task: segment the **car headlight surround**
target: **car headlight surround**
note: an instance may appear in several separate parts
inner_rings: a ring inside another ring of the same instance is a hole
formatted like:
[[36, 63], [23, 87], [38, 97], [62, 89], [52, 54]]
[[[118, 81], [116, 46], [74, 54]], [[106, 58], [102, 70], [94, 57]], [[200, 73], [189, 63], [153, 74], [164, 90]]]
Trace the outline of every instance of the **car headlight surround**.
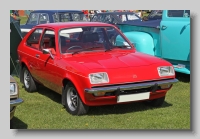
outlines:
[[167, 76], [171, 76], [175, 75], [175, 72], [173, 66], [160, 66], [162, 67], [158, 67], [158, 73], [160, 77]]
[[10, 95], [13, 95], [11, 96], [16, 95], [17, 95], [17, 84], [15, 83], [10, 83]]
[[89, 79], [91, 84], [95, 84], [108, 83], [109, 81], [108, 74], [105, 72], [100, 72], [96, 73], [90, 73], [89, 75]]

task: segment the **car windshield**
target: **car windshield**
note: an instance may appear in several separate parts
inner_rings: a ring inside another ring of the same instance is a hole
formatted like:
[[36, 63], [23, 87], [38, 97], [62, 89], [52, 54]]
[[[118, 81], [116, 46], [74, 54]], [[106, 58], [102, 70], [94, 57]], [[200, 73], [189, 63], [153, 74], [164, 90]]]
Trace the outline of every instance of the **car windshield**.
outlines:
[[162, 17], [162, 10], [154, 10], [149, 14], [148, 19], [161, 19]]
[[130, 45], [122, 35], [113, 27], [99, 27], [91, 26], [89, 27], [82, 27], [66, 29], [63, 29], [59, 31], [59, 37], [60, 47], [61, 53], [71, 53], [73, 54], [86, 51], [112, 51], [112, 49], [132, 49], [132, 47]]
[[88, 21], [88, 20], [84, 14], [85, 13], [55, 13], [53, 16], [54, 22], [62, 22], [77, 21]]
[[138, 15], [137, 17], [137, 15], [133, 13], [134, 14], [122, 14], [116, 15], [123, 21], [121, 22], [128, 21], [136, 20], [140, 19]]

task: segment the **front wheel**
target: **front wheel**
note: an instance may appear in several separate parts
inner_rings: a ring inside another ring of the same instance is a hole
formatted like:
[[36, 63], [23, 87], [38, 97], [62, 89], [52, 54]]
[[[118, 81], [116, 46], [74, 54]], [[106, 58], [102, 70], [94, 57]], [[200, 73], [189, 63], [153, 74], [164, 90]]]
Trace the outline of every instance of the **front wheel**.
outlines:
[[74, 115], [83, 115], [87, 113], [89, 109], [89, 107], [84, 104], [83, 103], [79, 96], [77, 91], [73, 84], [71, 83], [70, 83], [66, 85], [64, 92], [64, 97], [66, 110], [71, 114]]
[[146, 101], [145, 100], [145, 104], [151, 106], [155, 107], [159, 107], [163, 105], [161, 104], [163, 104], [165, 100], [165, 96], [157, 99]]
[[26, 91], [28, 92], [32, 92], [37, 91], [37, 84], [32, 77], [31, 73], [29, 71], [25, 66], [23, 69], [23, 73], [22, 71], [23, 75], [23, 83]]

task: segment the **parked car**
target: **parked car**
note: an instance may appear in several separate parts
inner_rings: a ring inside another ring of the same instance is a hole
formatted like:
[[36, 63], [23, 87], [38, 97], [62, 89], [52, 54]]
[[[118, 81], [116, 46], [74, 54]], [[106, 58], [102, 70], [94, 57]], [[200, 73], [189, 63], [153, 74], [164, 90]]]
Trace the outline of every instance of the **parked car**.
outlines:
[[129, 23], [118, 25], [120, 29], [125, 35], [134, 45], [137, 50], [137, 51], [145, 53], [162, 58], [172, 63], [175, 69], [175, 71], [187, 74], [190, 74], [190, 10], [163, 10], [162, 13], [162, 19], [153, 20], [147, 21], [140, 23]]
[[[161, 106], [164, 102], [167, 91], [171, 89], [172, 85], [178, 81], [175, 77], [175, 73], [172, 64], [162, 59], [142, 53], [136, 51], [133, 45], [114, 25], [96, 22], [68, 22], [66, 23], [53, 23], [37, 25], [25, 36], [19, 45], [18, 52], [21, 69], [20, 76], [20, 80], [24, 85], [25, 90], [28, 92], [35, 92], [38, 88], [38, 84], [43, 85], [52, 90], [62, 95], [62, 103], [70, 114], [77, 115], [86, 114], [91, 106], [111, 105], [128, 102], [140, 101], [144, 101], [153, 106]], [[116, 37], [115, 42], [109, 41], [108, 32], [112, 30], [118, 34]]]
[[92, 17], [90, 21], [93, 22], [100, 22], [107, 23], [115, 25], [128, 22], [142, 22], [142, 20], [136, 13], [132, 12], [103, 12], [101, 13], [97, 13]]
[[60, 22], [78, 21], [88, 21], [88, 20], [84, 14], [81, 10], [35, 10], [31, 12], [27, 21], [25, 24], [20, 26], [22, 33], [23, 36], [25, 36], [30, 29], [31, 29], [35, 26], [39, 24], [51, 23]]
[[19, 90], [18, 85], [15, 79], [10, 75], [10, 119], [11, 121], [14, 116], [15, 111], [18, 105], [21, 105], [19, 104], [23, 103], [23, 101], [20, 97], [19, 99]]

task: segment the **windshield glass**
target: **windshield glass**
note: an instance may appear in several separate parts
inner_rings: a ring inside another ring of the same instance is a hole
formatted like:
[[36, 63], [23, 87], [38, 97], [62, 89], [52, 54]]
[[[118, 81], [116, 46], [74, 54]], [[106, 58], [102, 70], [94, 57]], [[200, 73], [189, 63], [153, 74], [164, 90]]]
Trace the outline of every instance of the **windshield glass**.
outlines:
[[137, 15], [133, 13], [134, 14], [124, 14], [116, 15], [123, 21], [121, 22], [126, 21], [128, 21], [137, 20], [141, 18]]
[[53, 16], [54, 22], [62, 22], [77, 21], [88, 21], [85, 15], [83, 14], [85, 13], [55, 13]]
[[111, 27], [101, 27], [97, 26], [99, 27], [80, 27], [76, 28], [64, 29], [60, 30], [59, 35], [60, 47], [61, 53], [70, 53], [74, 54], [79, 52], [88, 51], [106, 51], [114, 49], [132, 49], [132, 48], [126, 40], [121, 35], [115, 28]]
[[162, 10], [154, 10], [149, 14], [148, 19], [161, 19], [162, 17]]

